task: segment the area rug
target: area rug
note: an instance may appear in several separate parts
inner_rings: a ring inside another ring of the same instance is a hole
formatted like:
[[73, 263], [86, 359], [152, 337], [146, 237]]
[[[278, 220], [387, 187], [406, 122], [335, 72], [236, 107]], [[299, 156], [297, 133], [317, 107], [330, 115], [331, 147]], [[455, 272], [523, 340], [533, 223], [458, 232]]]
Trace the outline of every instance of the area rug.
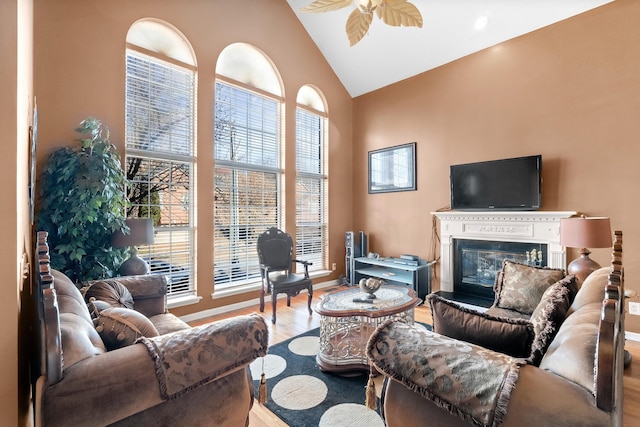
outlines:
[[316, 357], [319, 346], [319, 327], [310, 331], [270, 347], [268, 355], [253, 362], [251, 368], [257, 398], [260, 376], [264, 368], [268, 389], [268, 400], [264, 405], [291, 427], [335, 427], [384, 427], [384, 423], [379, 414], [379, 399], [383, 376], [376, 377], [376, 389], [378, 396], [377, 412], [365, 406], [365, 389], [369, 375], [364, 371], [355, 371], [351, 377], [321, 371], [316, 364]]

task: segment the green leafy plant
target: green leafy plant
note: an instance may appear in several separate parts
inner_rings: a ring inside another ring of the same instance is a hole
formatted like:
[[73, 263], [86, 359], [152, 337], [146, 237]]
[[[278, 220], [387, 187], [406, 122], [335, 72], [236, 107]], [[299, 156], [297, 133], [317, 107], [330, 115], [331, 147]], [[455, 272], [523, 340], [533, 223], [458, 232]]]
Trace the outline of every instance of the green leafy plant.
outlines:
[[37, 229], [48, 232], [52, 267], [63, 272], [76, 282], [113, 277], [124, 258], [127, 250], [111, 248], [111, 236], [116, 230], [129, 231], [125, 223], [125, 213], [129, 203], [126, 196], [127, 181], [121, 166], [121, 159], [109, 139], [109, 132], [97, 118], [89, 117], [82, 121], [76, 130], [80, 135], [78, 148], [64, 147], [55, 150], [47, 159], [39, 180], [39, 208], [37, 212]]

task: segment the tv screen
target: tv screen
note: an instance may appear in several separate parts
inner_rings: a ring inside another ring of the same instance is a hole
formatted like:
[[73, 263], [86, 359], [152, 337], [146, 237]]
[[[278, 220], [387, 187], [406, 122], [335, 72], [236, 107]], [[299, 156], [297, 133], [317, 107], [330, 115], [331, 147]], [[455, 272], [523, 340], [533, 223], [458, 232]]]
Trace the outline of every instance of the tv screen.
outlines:
[[541, 208], [542, 192], [542, 183], [541, 174], [542, 158], [540, 154], [531, 156], [455, 165], [450, 165], [451, 205], [451, 209], [456, 210], [535, 210]]

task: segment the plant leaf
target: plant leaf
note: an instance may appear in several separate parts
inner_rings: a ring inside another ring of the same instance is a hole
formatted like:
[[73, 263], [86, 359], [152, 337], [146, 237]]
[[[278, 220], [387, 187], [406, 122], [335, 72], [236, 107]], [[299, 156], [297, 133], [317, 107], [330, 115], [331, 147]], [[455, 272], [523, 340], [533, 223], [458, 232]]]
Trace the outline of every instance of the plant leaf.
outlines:
[[373, 18], [373, 15], [369, 13], [361, 13], [358, 9], [354, 9], [348, 18], [346, 25], [346, 31], [350, 42], [350, 46], [353, 46], [361, 40], [367, 33]]
[[312, 13], [316, 13], [332, 11], [341, 9], [348, 6], [352, 4], [352, 0], [316, 0], [304, 7], [298, 10], [302, 12]]
[[414, 26], [420, 28], [422, 27], [423, 23], [422, 15], [416, 6], [406, 0], [385, 0], [376, 10], [377, 16], [386, 24], [392, 26]]

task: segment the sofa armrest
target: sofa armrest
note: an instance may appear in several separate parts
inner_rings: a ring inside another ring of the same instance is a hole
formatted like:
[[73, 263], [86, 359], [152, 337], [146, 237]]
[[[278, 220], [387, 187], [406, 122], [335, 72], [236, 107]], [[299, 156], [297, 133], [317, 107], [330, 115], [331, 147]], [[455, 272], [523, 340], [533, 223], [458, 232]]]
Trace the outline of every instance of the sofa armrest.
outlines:
[[430, 331], [420, 326], [407, 324], [401, 321], [390, 319], [377, 328], [372, 335], [367, 346], [367, 355], [378, 371], [399, 382], [441, 408], [465, 420], [478, 425], [488, 425], [499, 424], [504, 416], [512, 389], [518, 377], [518, 371], [524, 360], [515, 358], [472, 344], [447, 337]]
[[[146, 344], [141, 342], [86, 359], [65, 371], [63, 380], [46, 388], [44, 392], [44, 418], [48, 426], [62, 426], [107, 425], [152, 407], [245, 368], [258, 357], [266, 355], [268, 342], [268, 328], [260, 315], [244, 315], [157, 337], [158, 347], [168, 350], [154, 359]], [[168, 397], [158, 373], [158, 361], [162, 360], [171, 364], [176, 363], [179, 357], [197, 367], [191, 370], [184, 369], [173, 372], [190, 376], [182, 378], [176, 375], [169, 378], [182, 384], [189, 383], [179, 391]], [[209, 343], [215, 342], [215, 346], [201, 346], [202, 341]]]
[[153, 274], [149, 275], [125, 276], [116, 278], [121, 283], [128, 289], [132, 296], [134, 301], [134, 309], [149, 317], [167, 312], [166, 296], [169, 282], [169, 277], [161, 274]]
[[160, 386], [161, 395], [165, 399], [172, 399], [198, 386], [203, 382], [208, 382], [252, 361], [261, 356], [265, 356], [268, 345], [268, 331], [263, 318], [255, 313], [250, 315], [231, 318], [160, 336], [148, 338], [144, 337], [139, 339], [147, 348], [151, 357], [154, 361], [157, 380]]

